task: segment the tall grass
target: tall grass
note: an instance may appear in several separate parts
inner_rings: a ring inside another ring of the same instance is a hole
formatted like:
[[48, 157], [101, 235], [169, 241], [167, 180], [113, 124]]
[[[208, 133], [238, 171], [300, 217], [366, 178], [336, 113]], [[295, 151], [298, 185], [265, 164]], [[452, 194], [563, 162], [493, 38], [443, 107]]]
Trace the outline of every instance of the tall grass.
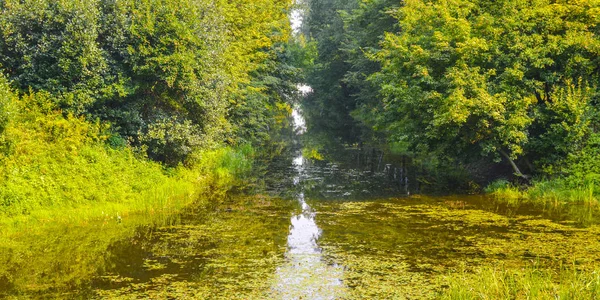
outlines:
[[[55, 109], [47, 94], [38, 93], [10, 98], [10, 110], [7, 105], [0, 106], [0, 119], [7, 119], [0, 131], [0, 262], [0, 298], [11, 295], [45, 293], [88, 280], [100, 270], [109, 267], [101, 257], [109, 254], [108, 249], [116, 242], [129, 240], [139, 226], [166, 225], [185, 207], [194, 207], [207, 208], [210, 201], [224, 193], [235, 181], [252, 167], [253, 148], [247, 146], [200, 151], [192, 165], [169, 168], [150, 160], [124, 144], [114, 149], [105, 142], [110, 139], [110, 128], [106, 125], [63, 113]], [[58, 299], [67, 297], [59, 294]], [[0, 93], [0, 98], [7, 96]]]
[[500, 179], [493, 182], [488, 185], [484, 190], [487, 194], [492, 194], [495, 198], [500, 199], [504, 202], [510, 205], [515, 205], [522, 201], [527, 199], [527, 194], [522, 191], [519, 187], [512, 184], [508, 181], [504, 179]]
[[564, 179], [558, 179], [534, 181], [530, 187], [520, 187], [512, 184], [505, 180], [499, 180], [491, 183], [484, 191], [489, 194], [493, 195], [497, 200], [511, 204], [525, 203], [542, 204], [559, 207], [566, 204], [580, 204], [595, 207], [599, 204], [598, 192], [600, 191], [594, 182], [585, 182], [576, 186], [568, 185]]
[[238, 149], [226, 148], [202, 151], [192, 166], [165, 169], [161, 164], [149, 160], [129, 147], [110, 148], [105, 141], [110, 137], [110, 129], [107, 125], [93, 122], [55, 110], [50, 97], [42, 92], [13, 99], [9, 120], [0, 140], [4, 147], [0, 147], [0, 235], [6, 235], [19, 228], [32, 227], [51, 222], [86, 222], [91, 220], [112, 218], [122, 220], [133, 214], [157, 214], [161, 212], [175, 211], [195, 201], [199, 201], [201, 195], [209, 192], [227, 190], [236, 178], [251, 168], [252, 147], [246, 145]]
[[600, 269], [595, 270], [579, 271], [573, 267], [561, 268], [557, 270], [540, 268], [536, 265], [520, 268], [507, 268], [503, 266], [495, 267], [482, 267], [471, 271], [461, 270], [456, 273], [446, 275], [440, 283], [448, 288], [440, 291], [439, 299], [562, 299], [598, 299], [600, 295]]

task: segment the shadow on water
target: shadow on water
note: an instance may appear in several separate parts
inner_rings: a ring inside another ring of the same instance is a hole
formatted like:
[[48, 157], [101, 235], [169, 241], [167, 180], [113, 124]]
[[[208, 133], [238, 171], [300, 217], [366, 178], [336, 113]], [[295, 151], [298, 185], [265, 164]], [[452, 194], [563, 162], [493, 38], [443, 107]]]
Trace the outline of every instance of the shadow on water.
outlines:
[[288, 222], [291, 212], [297, 209], [293, 203], [273, 202], [265, 197], [256, 196], [231, 199], [221, 204], [214, 212], [202, 216], [192, 213], [182, 217], [179, 224], [170, 226], [140, 226], [132, 238], [113, 243], [109, 248], [110, 256], [106, 259], [110, 267], [92, 282], [95, 296], [103, 297], [136, 298], [140, 297], [159, 298], [167, 297], [179, 298], [184, 297], [203, 298], [252, 298], [259, 297], [270, 288], [268, 278], [272, 278], [277, 266], [283, 262]]
[[150, 216], [106, 224], [57, 225], [39, 233], [21, 236], [12, 243], [22, 245], [20, 252], [0, 249], [0, 259], [8, 275], [0, 278], [0, 296], [66, 298], [151, 298], [248, 299], [263, 298], [290, 299], [435, 298], [444, 285], [443, 277], [458, 269], [502, 265], [519, 269], [533, 261], [545, 268], [552, 269], [564, 264], [573, 264], [584, 271], [600, 263], [600, 227], [594, 214], [587, 208], [548, 209], [529, 205], [516, 205], [482, 196], [417, 196], [416, 172], [407, 161], [367, 147], [345, 147], [335, 143], [328, 145], [311, 142], [309, 136], [291, 143], [281, 155], [257, 166], [256, 180], [252, 180], [252, 193], [230, 194], [212, 207], [190, 208], [161, 222], [156, 222]]
[[334, 149], [326, 149], [328, 158], [312, 158], [304, 156], [304, 169], [298, 178], [289, 175], [294, 173], [293, 161], [290, 157], [296, 157], [304, 149], [289, 149], [287, 153], [274, 159], [265, 176], [265, 183], [266, 191], [272, 196], [290, 199], [294, 198], [299, 190], [304, 190], [306, 197], [313, 199], [340, 199], [355, 200], [381, 197], [404, 196], [419, 191], [415, 178], [408, 162], [395, 164], [385, 160], [383, 151], [372, 149], [365, 150], [352, 147], [340, 146]]

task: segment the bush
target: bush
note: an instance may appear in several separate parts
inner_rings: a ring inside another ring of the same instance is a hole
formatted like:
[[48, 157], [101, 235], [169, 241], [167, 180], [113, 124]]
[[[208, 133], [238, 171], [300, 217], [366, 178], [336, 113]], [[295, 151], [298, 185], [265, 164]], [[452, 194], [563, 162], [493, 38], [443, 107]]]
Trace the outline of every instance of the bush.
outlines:
[[504, 179], [499, 179], [490, 183], [484, 190], [484, 192], [490, 194], [500, 190], [506, 189], [511, 187], [512, 186], [510, 182], [508, 180]]
[[10, 120], [12, 112], [12, 106], [15, 100], [15, 96], [12, 92], [6, 79], [2, 76], [0, 76], [0, 136], [4, 132]]
[[151, 159], [162, 162], [170, 166], [175, 166], [180, 163], [184, 163], [189, 159], [193, 152], [206, 146], [206, 141], [199, 127], [193, 124], [189, 120], [181, 121], [175, 117], [161, 119], [149, 125], [145, 133], [140, 133], [140, 141], [147, 149], [147, 154]]
[[10, 151], [11, 147], [11, 143], [6, 137], [4, 133], [12, 118], [14, 114], [14, 104], [16, 96], [14, 94], [11, 90], [7, 81], [3, 76], [0, 76], [0, 154], [6, 154]]
[[[247, 146], [237, 150], [228, 148], [199, 152], [195, 161], [188, 167], [166, 168], [161, 164], [137, 155], [131, 147], [119, 143], [120, 147], [114, 148], [110, 144], [119, 142], [109, 131], [109, 126], [98, 122], [90, 122], [81, 117], [63, 113], [54, 106], [54, 101], [49, 94], [40, 92], [25, 95], [20, 98], [14, 97], [14, 111], [3, 135], [13, 146], [10, 153], [0, 154], [0, 221], [9, 222], [14, 217], [25, 215], [38, 215], [45, 211], [71, 218], [82, 218], [98, 216], [109, 208], [130, 212], [188, 203], [197, 199], [197, 195], [215, 185], [224, 190], [231, 186], [237, 175], [249, 170], [251, 164], [248, 158], [252, 155], [252, 148]], [[187, 153], [175, 146], [187, 147], [185, 138], [194, 138], [193, 142], [201, 143], [186, 125], [168, 127], [166, 123], [160, 128], [169, 133], [175, 132], [184, 136], [179, 140], [171, 136], [163, 137], [164, 156], [174, 150], [180, 159]], [[86, 211], [70, 215], [70, 210], [88, 207]], [[13, 95], [5, 90], [4, 95]], [[182, 141], [183, 145], [175, 144]]]
[[562, 163], [564, 165], [563, 172], [565, 176], [566, 183], [572, 188], [579, 187], [590, 184], [600, 186], [600, 133], [593, 133], [582, 150], [576, 153], [571, 153], [566, 161]]

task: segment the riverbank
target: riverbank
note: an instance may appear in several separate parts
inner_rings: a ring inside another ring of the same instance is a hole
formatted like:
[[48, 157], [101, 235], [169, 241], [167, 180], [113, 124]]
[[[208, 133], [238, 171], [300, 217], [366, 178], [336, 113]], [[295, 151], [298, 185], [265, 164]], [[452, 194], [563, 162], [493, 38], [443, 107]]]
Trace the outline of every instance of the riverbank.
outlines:
[[[35, 206], [25, 214], [4, 213], [0, 225], [0, 289], [5, 296], [53, 295], [60, 298], [68, 297], [60, 293], [66, 289], [72, 289], [90, 280], [94, 274], [111, 267], [105, 263], [111, 245], [132, 238], [141, 226], [167, 226], [175, 222], [184, 210], [193, 210], [196, 217], [201, 218], [220, 202], [229, 188], [233, 185], [237, 174], [250, 166], [249, 149], [233, 149], [227, 148], [204, 152], [204, 158], [193, 169], [183, 167], [171, 170], [165, 170], [155, 163], [132, 157], [132, 153], [125, 150], [117, 151], [95, 148], [100, 152], [104, 151], [106, 161], [87, 164], [89, 169], [102, 168], [104, 172], [115, 171], [112, 178], [87, 177], [88, 180], [70, 184], [76, 189], [73, 193], [88, 191], [96, 198], [74, 203], [67, 200], [44, 206]], [[56, 196], [55, 190], [37, 191]], [[78, 165], [74, 163], [65, 169], [76, 170]], [[114, 186], [109, 185], [118, 180], [122, 180]], [[102, 189], [106, 189], [106, 193], [100, 197]]]
[[438, 299], [571, 299], [597, 299], [600, 295], [600, 269], [594, 269], [576, 268], [576, 266], [562, 266], [555, 270], [550, 270], [534, 262], [529, 265], [521, 268], [511, 268], [503, 265], [492, 267], [488, 266], [469, 271], [465, 268], [446, 276], [440, 281], [446, 288], [439, 295]]
[[235, 184], [237, 178], [251, 169], [254, 150], [249, 146], [234, 148], [225, 147], [197, 152], [193, 161], [171, 168], [150, 160], [123, 141], [115, 140], [108, 125], [63, 113], [54, 107], [50, 98], [43, 93], [18, 96], [8, 93], [2, 95], [4, 121], [0, 133], [0, 255], [0, 296], [45, 294], [54, 291], [59, 292], [66, 286], [75, 286], [106, 266], [100, 264], [98, 258], [104, 256], [112, 243], [132, 236], [140, 225], [165, 226], [187, 207], [204, 210], [218, 200]]
[[[29, 226], [33, 227], [49, 222], [70, 223], [78, 222], [82, 223], [99, 220], [121, 222], [133, 214], [158, 214], [162, 212], [175, 211], [196, 201], [200, 198], [223, 193], [233, 184], [237, 174], [250, 167], [251, 148], [236, 149], [228, 148], [202, 152], [203, 158], [192, 167], [164, 168], [159, 164], [137, 157], [130, 149], [114, 150], [101, 145], [87, 145], [78, 154], [69, 154], [60, 161], [50, 159], [45, 163], [20, 165], [21, 174], [6, 176], [2, 188], [4, 199], [17, 199], [13, 203], [3, 203], [0, 225], [4, 234], [12, 228], [19, 230]], [[46, 151], [42, 156], [50, 154]], [[93, 161], [89, 161], [93, 155]]]
[[574, 220], [584, 226], [590, 224], [596, 220], [600, 213], [600, 198], [598, 194], [600, 190], [594, 182], [585, 182], [576, 186], [570, 186], [565, 179], [535, 180], [530, 186], [521, 186], [512, 184], [504, 180], [495, 181], [485, 188], [485, 192], [493, 197], [494, 201], [501, 203], [505, 203], [511, 206], [532, 205], [559, 215], [569, 215], [569, 218]]
[[133, 148], [118, 135], [114, 134], [108, 123], [94, 122], [61, 111], [54, 103], [55, 99], [45, 93], [32, 93], [19, 96], [11, 92], [6, 82], [2, 81], [0, 85], [2, 105], [0, 112], [1, 125], [0, 132], [0, 227], [5, 234], [12, 226], [21, 227], [30, 222], [85, 221], [110, 218], [120, 221], [129, 214], [143, 212], [149, 213], [184, 206], [215, 186], [221, 188], [231, 184], [235, 176], [251, 169], [252, 146], [245, 146], [237, 148], [218, 148], [198, 150], [186, 161], [173, 168], [147, 158], [144, 149]]
[[598, 206], [599, 202], [597, 194], [600, 190], [594, 183], [585, 183], [576, 187], [569, 187], [564, 182], [559, 179], [547, 180], [534, 181], [531, 186], [517, 186], [503, 180], [494, 182], [487, 187], [485, 192], [494, 196], [497, 200], [515, 204], [519, 202], [533, 203], [558, 206], [566, 204], [596, 206]]

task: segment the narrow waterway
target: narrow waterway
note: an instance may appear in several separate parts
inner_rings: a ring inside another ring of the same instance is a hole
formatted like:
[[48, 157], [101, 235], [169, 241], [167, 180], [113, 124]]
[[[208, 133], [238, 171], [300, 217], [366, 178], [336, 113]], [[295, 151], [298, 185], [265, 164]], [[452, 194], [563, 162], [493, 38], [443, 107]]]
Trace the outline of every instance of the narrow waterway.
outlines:
[[[297, 191], [296, 199], [300, 205], [301, 211], [290, 218], [290, 230], [287, 240], [286, 263], [277, 268], [276, 282], [274, 288], [277, 295], [283, 299], [334, 299], [339, 298], [342, 285], [342, 268], [336, 265], [329, 265], [323, 261], [323, 254], [318, 242], [322, 231], [316, 223], [317, 213], [305, 200], [305, 193], [302, 181], [306, 178], [305, 169], [305, 159], [301, 151], [297, 151], [297, 156], [293, 160], [293, 184], [300, 187]], [[305, 122], [298, 109], [294, 109], [292, 113], [296, 135], [301, 135], [306, 131]]]
[[[216, 191], [214, 199], [198, 199], [198, 203], [175, 213], [125, 216], [117, 220], [69, 224], [45, 224], [5, 242], [6, 248], [0, 248], [0, 298], [87, 299], [411, 299], [465, 298], [460, 295], [450, 296], [453, 287], [471, 279], [478, 286], [484, 279], [491, 282], [490, 286], [534, 279], [544, 272], [556, 274], [571, 265], [576, 282], [584, 274], [598, 274], [600, 262], [600, 226], [596, 208], [582, 206], [536, 207], [479, 195], [426, 196], [422, 184], [431, 186], [406, 157], [396, 156], [366, 145], [344, 145], [334, 134], [309, 132], [300, 109], [296, 107], [291, 114], [293, 133], [276, 137], [284, 147], [278, 156], [255, 162], [255, 173], [233, 192]], [[292, 30], [297, 34], [302, 24], [303, 12], [297, 9], [292, 12]], [[504, 277], [511, 272], [521, 272], [532, 276]], [[310, 86], [298, 85], [300, 93], [311, 92]], [[510, 298], [536, 298], [528, 294], [520, 294]], [[447, 183], [439, 191], [447, 194], [450, 190]]]
[[0, 277], [0, 295], [14, 298], [187, 299], [435, 299], [444, 294], [452, 283], [462, 282], [467, 274], [477, 274], [483, 270], [530, 270], [557, 272], [566, 266], [575, 266], [579, 272], [593, 272], [600, 262], [600, 226], [592, 208], [571, 206], [562, 210], [516, 204], [479, 195], [427, 196], [409, 192], [415, 189], [414, 171], [400, 160], [390, 161], [379, 152], [351, 147], [317, 147], [322, 158], [306, 148], [314, 149], [311, 133], [306, 131], [299, 111], [295, 111], [296, 130], [282, 154], [256, 167], [266, 172], [259, 172], [253, 182], [263, 182], [249, 192], [232, 193], [201, 208], [191, 207], [167, 218], [159, 216], [126, 216], [122, 222], [48, 225], [46, 232], [24, 233], [14, 242], [29, 245], [25, 252], [0, 251], [0, 259], [9, 276]]

